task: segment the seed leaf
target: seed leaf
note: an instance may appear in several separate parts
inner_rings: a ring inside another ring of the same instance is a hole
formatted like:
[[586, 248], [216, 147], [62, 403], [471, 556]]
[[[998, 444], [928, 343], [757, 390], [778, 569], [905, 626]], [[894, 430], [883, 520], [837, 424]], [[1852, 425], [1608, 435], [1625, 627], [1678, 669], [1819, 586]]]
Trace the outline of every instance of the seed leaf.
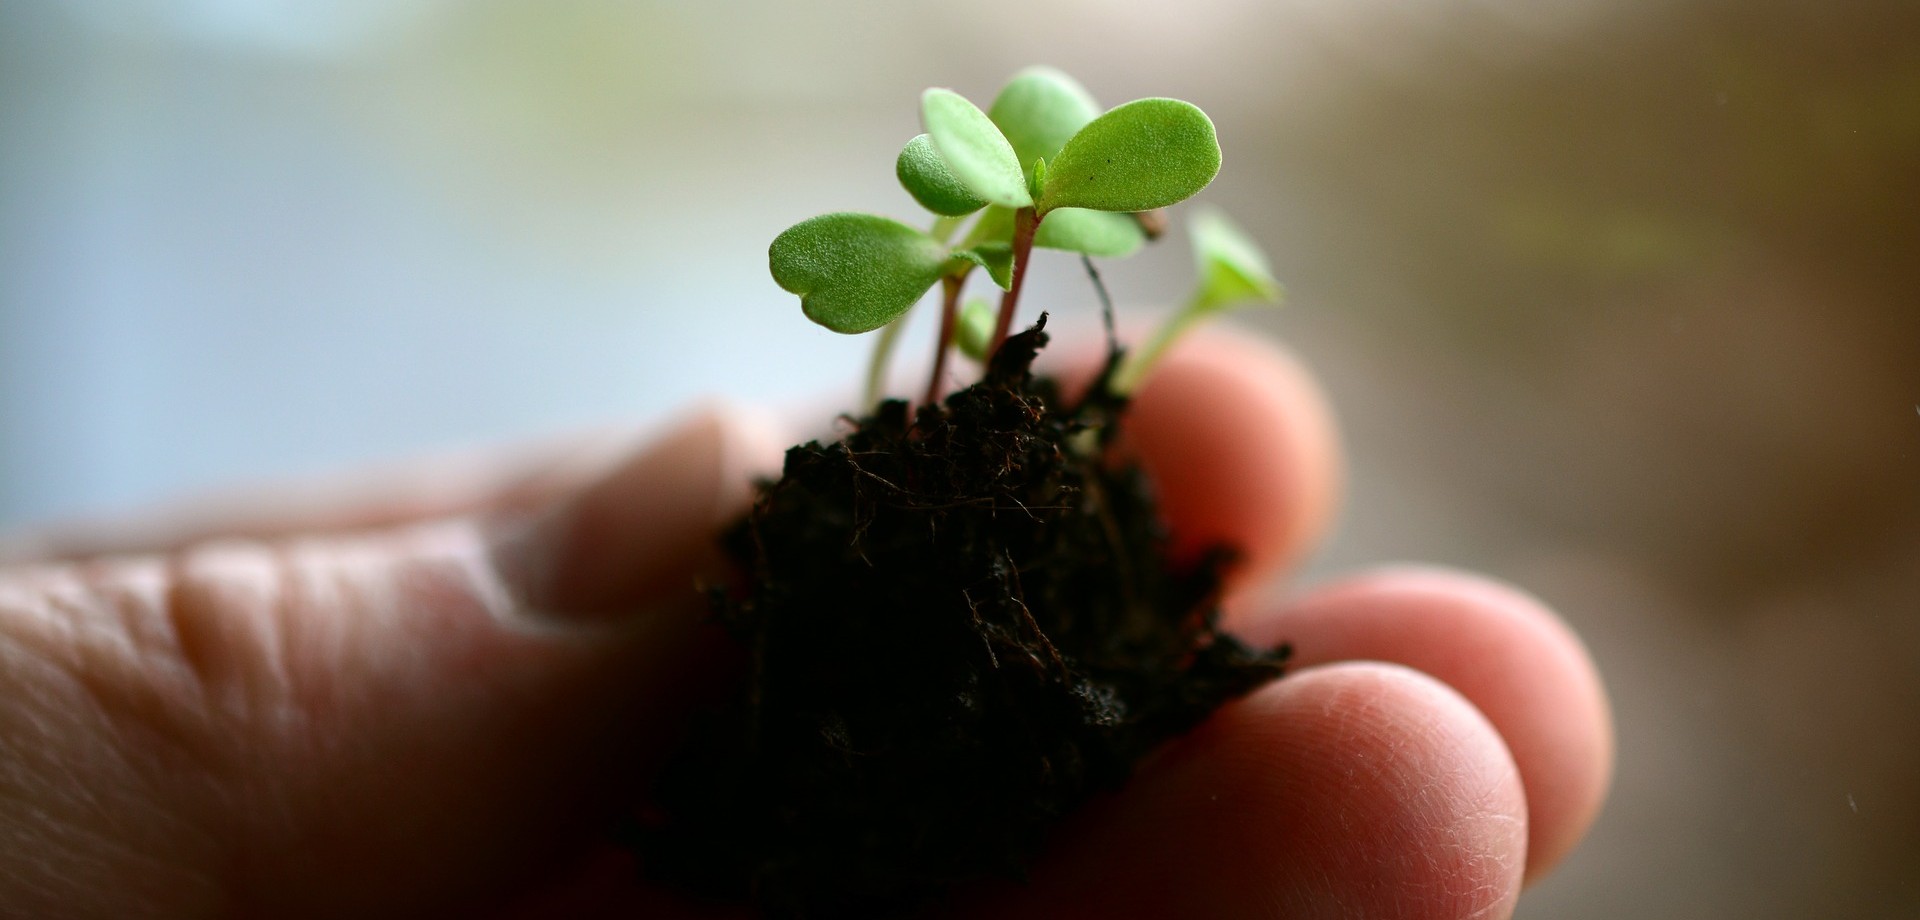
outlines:
[[1052, 160], [1073, 135], [1101, 114], [1102, 108], [1086, 89], [1065, 73], [1049, 67], [1035, 66], [1023, 70], [1014, 76], [995, 98], [988, 113], [1010, 143], [1020, 164], [1024, 164], [1029, 177], [1033, 176], [1033, 165], [1037, 159]]
[[1194, 299], [1198, 309], [1217, 309], [1248, 301], [1278, 302], [1283, 291], [1273, 275], [1269, 262], [1256, 244], [1219, 209], [1207, 208], [1194, 213], [1189, 226], [1200, 287]]
[[908, 311], [941, 276], [950, 256], [946, 247], [923, 232], [893, 220], [873, 215], [841, 212], [811, 218], [784, 231], [771, 244], [768, 260], [773, 278], [785, 290], [800, 295], [805, 316], [834, 332], [853, 334], [880, 328]]
[[920, 204], [936, 214], [949, 217], [963, 216], [986, 206], [986, 201], [973, 193], [951, 170], [940, 156], [929, 135], [923, 134], [910, 140], [900, 153], [896, 163], [896, 174], [901, 184]]
[[1145, 233], [1129, 214], [1097, 211], [1078, 208], [1062, 208], [1050, 212], [1037, 228], [1034, 243], [1039, 247], [1080, 253], [1098, 257], [1120, 257], [1130, 255], [1145, 243]]
[[933, 88], [925, 91], [922, 98], [922, 122], [941, 158], [956, 177], [977, 196], [991, 203], [1016, 208], [1028, 207], [1033, 204], [1020, 163], [1007, 139], [988, 117], [968, 100], [951, 90]]
[[1048, 164], [1048, 175], [1038, 208], [1042, 214], [1061, 207], [1079, 207], [1105, 211], [1144, 211], [1167, 206], [1193, 195], [1212, 181], [1220, 167], [1221, 155], [1214, 126], [1201, 110], [1188, 103], [1173, 99], [1149, 98], [1126, 103], [1103, 114], [1077, 132]]
[[970, 299], [962, 308], [957, 318], [955, 330], [955, 343], [963, 354], [976, 361], [984, 361], [990, 348], [990, 341], [997, 319], [996, 312], [984, 299]]
[[1005, 241], [990, 241], [981, 243], [969, 249], [955, 250], [952, 254], [954, 258], [969, 262], [985, 270], [996, 285], [1004, 290], [1010, 288], [1013, 263], [1012, 245]]

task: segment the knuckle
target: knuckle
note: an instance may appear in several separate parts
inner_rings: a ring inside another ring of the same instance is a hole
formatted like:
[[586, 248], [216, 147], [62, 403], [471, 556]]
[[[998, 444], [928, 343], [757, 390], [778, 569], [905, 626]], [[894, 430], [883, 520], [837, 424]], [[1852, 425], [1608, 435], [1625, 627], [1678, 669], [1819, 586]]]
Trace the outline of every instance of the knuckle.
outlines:
[[218, 900], [220, 888], [208, 868], [223, 864], [220, 825], [231, 791], [221, 774], [209, 768], [223, 759], [222, 727], [206, 705], [188, 666], [172, 651], [167, 606], [171, 579], [162, 559], [143, 558], [0, 570], [0, 835], [39, 842], [31, 849], [0, 856], [0, 902], [35, 892], [63, 911], [88, 904], [111, 916], [131, 892], [147, 892], [159, 903], [206, 906]]

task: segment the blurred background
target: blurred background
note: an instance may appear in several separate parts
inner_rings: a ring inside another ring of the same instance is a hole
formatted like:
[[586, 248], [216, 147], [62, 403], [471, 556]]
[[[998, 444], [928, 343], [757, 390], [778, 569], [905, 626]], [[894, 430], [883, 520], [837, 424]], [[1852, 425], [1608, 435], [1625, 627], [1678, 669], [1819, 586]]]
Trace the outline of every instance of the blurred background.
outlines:
[[[523, 0], [8, 0], [0, 5], [0, 526], [133, 504], [231, 482], [322, 472], [378, 458], [611, 424], [643, 426], [704, 395], [819, 412], [823, 394], [850, 394], [868, 343], [812, 328], [765, 273], [765, 244], [791, 222], [832, 209], [917, 214], [890, 174], [925, 85], [951, 85], [983, 104], [1019, 66], [1046, 61], [1079, 76], [1108, 105], [1148, 94], [1193, 99], [1218, 122], [1227, 166], [1209, 193], [1268, 245], [1292, 295], [1287, 309], [1253, 318], [1318, 369], [1343, 420], [1353, 472], [1343, 518], [1310, 577], [1386, 560], [1421, 559], [1488, 570], [1543, 595], [1587, 637], [1616, 696], [1621, 744], [1616, 795], [1589, 842], [1521, 904], [1529, 918], [1909, 918], [1920, 916], [1920, 99], [1920, 6], [1908, 0], [1427, 0], [978, 1], [968, 4]], [[1179, 242], [1104, 270], [1123, 307], [1144, 313], [1181, 295], [1191, 275]], [[1085, 323], [1096, 301], [1074, 263], [1048, 254], [1030, 300]]]

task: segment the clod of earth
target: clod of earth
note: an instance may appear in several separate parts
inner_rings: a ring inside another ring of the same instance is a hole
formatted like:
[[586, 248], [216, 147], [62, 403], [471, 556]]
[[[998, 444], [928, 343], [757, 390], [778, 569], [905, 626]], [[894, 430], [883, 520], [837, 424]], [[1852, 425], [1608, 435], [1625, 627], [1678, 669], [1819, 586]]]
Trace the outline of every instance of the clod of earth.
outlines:
[[890, 916], [913, 909], [972, 879], [1020, 876], [1042, 848], [1048, 830], [1090, 797], [1121, 785], [1139, 759], [1224, 704], [1280, 674], [1288, 649], [1253, 650], [1215, 627], [1222, 552], [1184, 565], [1168, 560], [1166, 534], [1143, 473], [1100, 456], [1125, 402], [1097, 384], [1075, 405], [1029, 367], [1047, 339], [1042, 323], [1005, 341], [981, 382], [910, 415], [904, 402], [886, 401], [840, 442], [791, 448], [781, 480], [764, 484], [754, 510], [725, 534], [725, 548], [746, 576], [740, 589], [715, 593], [714, 616], [746, 651], [747, 675], [730, 702], [702, 716], [636, 819], [638, 845], [647, 873], [711, 896], [753, 901], [774, 917]]

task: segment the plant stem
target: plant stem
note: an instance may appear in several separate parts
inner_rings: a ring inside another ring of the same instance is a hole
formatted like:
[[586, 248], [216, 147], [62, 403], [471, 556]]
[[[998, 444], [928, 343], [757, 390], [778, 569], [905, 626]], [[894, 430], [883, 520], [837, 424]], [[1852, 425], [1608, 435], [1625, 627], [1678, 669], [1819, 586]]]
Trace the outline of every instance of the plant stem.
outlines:
[[903, 315], [881, 329], [870, 358], [865, 387], [865, 406], [870, 411], [878, 405], [884, 394], [886, 372], [897, 340], [906, 323], [907, 316]]
[[1014, 262], [1010, 286], [1003, 295], [995, 329], [988, 353], [988, 364], [1010, 334], [1024, 280], [1037, 226], [1040, 220], [1034, 208], [1028, 207], [1016, 211], [1012, 245]]
[[925, 400], [925, 405], [936, 405], [942, 394], [942, 385], [949, 353], [952, 347], [957, 319], [959, 301], [964, 281], [964, 275], [947, 275], [942, 278], [943, 289], [941, 323], [934, 365]]
[[1097, 269], [1089, 256], [1082, 254], [1081, 259], [1083, 266], [1095, 289], [1102, 308], [1102, 318], [1108, 349], [1110, 353], [1118, 350], [1116, 323], [1112, 299]]
[[1141, 383], [1169, 346], [1200, 319], [1211, 313], [1195, 298], [1161, 326], [1147, 343], [1127, 353], [1109, 383], [1108, 391], [1117, 396], [1127, 396]]

